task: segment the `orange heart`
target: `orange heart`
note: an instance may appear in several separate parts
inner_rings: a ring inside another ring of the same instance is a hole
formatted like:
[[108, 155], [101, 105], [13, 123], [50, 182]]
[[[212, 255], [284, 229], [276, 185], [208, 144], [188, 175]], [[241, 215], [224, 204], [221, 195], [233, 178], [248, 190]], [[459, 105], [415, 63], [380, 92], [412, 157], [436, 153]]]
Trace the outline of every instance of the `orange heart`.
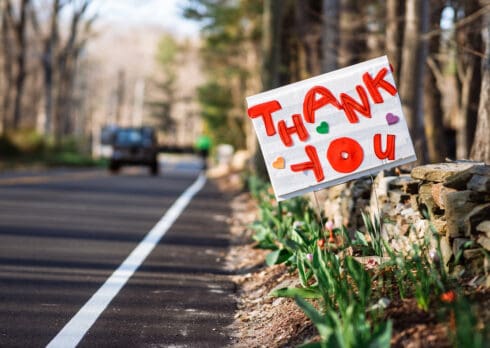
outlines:
[[272, 163], [272, 167], [276, 169], [284, 169], [285, 167], [285, 162], [284, 158], [280, 156], [281, 157], [277, 157], [277, 159]]

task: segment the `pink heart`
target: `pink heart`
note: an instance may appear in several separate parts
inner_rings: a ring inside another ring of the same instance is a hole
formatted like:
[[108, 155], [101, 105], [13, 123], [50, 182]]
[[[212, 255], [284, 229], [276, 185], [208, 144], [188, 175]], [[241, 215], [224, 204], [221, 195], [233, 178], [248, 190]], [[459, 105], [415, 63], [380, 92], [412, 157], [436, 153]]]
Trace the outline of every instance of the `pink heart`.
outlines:
[[388, 125], [392, 125], [397, 123], [399, 120], [400, 119], [399, 116], [397, 116], [390, 112], [391, 113], [386, 114], [386, 120], [388, 124]]

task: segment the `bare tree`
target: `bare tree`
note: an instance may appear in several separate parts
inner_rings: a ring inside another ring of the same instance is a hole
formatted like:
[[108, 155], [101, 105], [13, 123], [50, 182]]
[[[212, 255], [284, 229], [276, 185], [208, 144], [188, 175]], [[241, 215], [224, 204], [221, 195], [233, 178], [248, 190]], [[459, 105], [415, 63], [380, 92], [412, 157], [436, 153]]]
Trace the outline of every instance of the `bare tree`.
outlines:
[[281, 47], [280, 43], [282, 18], [282, 3], [278, 0], [265, 0], [264, 3], [263, 28], [263, 34], [262, 47], [264, 58], [262, 62], [263, 63], [262, 74], [262, 81], [263, 89], [266, 90], [280, 86], [279, 85], [279, 75], [281, 56]]
[[12, 28], [15, 45], [15, 59], [16, 70], [14, 94], [14, 105], [12, 121], [12, 125], [14, 129], [17, 129], [20, 125], [22, 114], [22, 101], [24, 93], [24, 87], [26, 75], [27, 40], [26, 36], [27, 28], [27, 11], [30, 4], [30, 0], [21, 0], [18, 16], [15, 16], [10, 0], [6, 0], [6, 5], [5, 14], [7, 18], [7, 24]]
[[1, 127], [3, 132], [5, 132], [9, 126], [9, 118], [11, 114], [11, 104], [14, 81], [13, 67], [14, 63], [14, 50], [10, 29], [10, 20], [12, 8], [9, 1], [3, 2], [1, 17], [2, 21], [2, 29], [1, 33], [2, 39], [3, 67], [5, 82], [2, 101], [2, 117], [1, 121], [2, 123]]
[[[356, 0], [341, 0], [341, 12], [339, 13], [340, 23], [339, 35], [340, 39], [338, 46], [338, 59], [340, 67], [343, 67], [358, 63], [363, 60], [367, 51], [367, 34], [365, 24], [365, 16], [360, 15], [363, 11], [365, 4], [361, 4], [361, 2]], [[337, 50], [335, 46], [333, 49]]]
[[403, 3], [397, 0], [386, 0], [386, 49], [388, 57], [394, 69], [395, 78], [399, 77], [401, 66], [401, 50], [404, 31]]
[[[445, 130], [443, 109], [441, 104], [442, 98], [441, 92], [444, 88], [445, 79], [435, 58], [439, 55], [440, 41], [440, 36], [433, 36], [428, 39], [428, 50], [427, 64], [430, 69], [426, 69], [424, 76], [424, 123], [425, 134], [427, 141], [427, 153], [429, 162], [443, 162], [448, 155], [448, 145]], [[442, 11], [445, 5], [444, 0], [433, 0], [429, 3], [432, 5], [430, 18], [431, 30], [437, 30], [440, 25]]]
[[70, 0], [75, 8], [71, 20], [69, 33], [65, 43], [60, 49], [56, 61], [58, 77], [56, 92], [54, 115], [54, 131], [56, 143], [59, 144], [63, 135], [70, 131], [72, 124], [70, 117], [71, 98], [72, 98], [76, 67], [77, 60], [81, 51], [85, 45], [94, 17], [84, 22], [83, 18], [92, 0], [86, 0], [76, 1]]
[[404, 114], [406, 118], [412, 137], [419, 162], [423, 163], [425, 160], [425, 139], [423, 127], [423, 117], [422, 108], [424, 65], [420, 63], [426, 61], [426, 50], [422, 47], [421, 35], [427, 29], [423, 27], [428, 24], [428, 3], [424, 0], [407, 0], [405, 12], [405, 27], [402, 54], [402, 63], [400, 77], [400, 95]]
[[323, 72], [328, 72], [337, 69], [338, 65], [338, 56], [339, 34], [339, 22], [340, 0], [323, 0], [323, 15], [324, 19], [322, 48], [323, 56], [323, 61], [322, 68]]
[[[486, 12], [484, 19], [484, 24], [482, 32], [486, 46], [484, 59], [482, 61], [482, 69], [483, 71], [477, 122], [476, 127], [475, 137], [471, 151], [471, 159], [483, 161], [488, 164], [490, 164], [490, 112], [490, 12]], [[490, 0], [480, 0], [481, 7], [490, 6]]]
[[469, 153], [475, 131], [478, 108], [479, 92], [481, 84], [481, 57], [477, 54], [483, 51], [481, 36], [481, 16], [475, 16], [481, 9], [477, 0], [466, 0], [464, 1], [459, 1], [460, 5], [456, 9], [457, 13], [463, 13], [464, 17], [458, 22], [463, 24], [456, 26], [456, 37], [457, 65], [458, 97], [456, 118], [455, 122], [456, 128], [456, 158], [467, 158]]
[[53, 97], [54, 71], [54, 66], [56, 51], [59, 39], [58, 19], [60, 10], [67, 3], [60, 0], [54, 0], [52, 6], [50, 21], [50, 26], [48, 35], [43, 39], [43, 51], [41, 60], [43, 68], [44, 81], [45, 115], [44, 131], [46, 135], [53, 135], [54, 131], [53, 126]]
[[297, 31], [297, 41], [300, 51], [297, 58], [298, 65], [300, 65], [299, 72], [297, 75], [297, 79], [303, 79], [312, 76], [317, 75], [321, 73], [321, 63], [320, 59], [321, 45], [321, 32], [322, 28], [321, 13], [321, 8], [318, 8], [318, 2], [309, 0], [303, 2], [295, 1], [294, 5], [295, 19]]

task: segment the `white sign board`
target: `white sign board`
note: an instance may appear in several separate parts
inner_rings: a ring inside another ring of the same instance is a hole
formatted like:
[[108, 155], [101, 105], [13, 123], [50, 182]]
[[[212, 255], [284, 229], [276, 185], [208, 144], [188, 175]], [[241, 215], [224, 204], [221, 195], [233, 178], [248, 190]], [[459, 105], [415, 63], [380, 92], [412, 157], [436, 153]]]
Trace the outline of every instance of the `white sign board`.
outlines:
[[247, 98], [248, 114], [254, 125], [277, 200], [279, 201], [341, 183], [416, 160], [414, 149], [402, 111], [401, 104], [387, 57], [384, 56], [355, 65], [255, 95]]

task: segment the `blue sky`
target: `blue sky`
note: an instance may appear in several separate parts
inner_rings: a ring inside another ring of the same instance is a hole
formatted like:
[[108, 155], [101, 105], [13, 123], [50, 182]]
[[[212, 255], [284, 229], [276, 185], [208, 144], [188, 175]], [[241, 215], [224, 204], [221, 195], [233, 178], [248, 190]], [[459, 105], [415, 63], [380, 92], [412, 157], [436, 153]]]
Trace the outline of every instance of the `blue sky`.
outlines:
[[112, 21], [126, 23], [160, 25], [180, 35], [187, 36], [197, 36], [199, 29], [197, 23], [185, 19], [180, 16], [181, 8], [188, 2], [185, 0], [93, 0], [92, 9], [98, 11], [100, 15], [99, 21]]

